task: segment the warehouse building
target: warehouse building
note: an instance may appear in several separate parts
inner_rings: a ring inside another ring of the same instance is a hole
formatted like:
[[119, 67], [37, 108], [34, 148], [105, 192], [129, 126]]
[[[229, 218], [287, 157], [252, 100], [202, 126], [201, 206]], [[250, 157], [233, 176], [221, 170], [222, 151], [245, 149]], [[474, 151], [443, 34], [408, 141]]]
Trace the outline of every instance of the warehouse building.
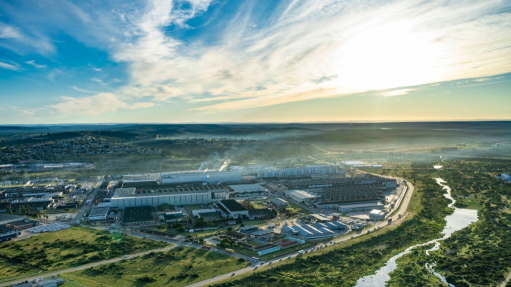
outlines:
[[214, 186], [198, 186], [190, 187], [162, 188], [161, 186], [157, 186], [157, 188], [143, 188], [117, 189], [111, 199], [111, 206], [120, 208], [140, 206], [158, 206], [163, 204], [176, 205], [207, 204], [220, 200], [228, 198], [229, 191], [226, 187]]
[[338, 171], [338, 169], [336, 166], [328, 165], [315, 165], [311, 166], [307, 166], [298, 168], [291, 168], [279, 170], [263, 170], [257, 172], [257, 177], [262, 178], [272, 178], [295, 177], [310, 177], [313, 175], [331, 175], [335, 174], [346, 175], [346, 171], [342, 169]]
[[258, 184], [243, 184], [241, 185], [231, 185], [227, 186], [231, 189], [230, 192], [229, 196], [230, 198], [239, 197], [258, 197], [268, 195], [268, 190], [265, 188]]
[[271, 198], [268, 200], [273, 204], [277, 206], [288, 206], [289, 204], [288, 202], [282, 199], [275, 197]]
[[316, 197], [303, 198], [302, 201], [310, 206], [315, 206], [319, 208], [334, 208], [338, 209], [338, 205], [345, 204], [358, 203], [368, 201], [383, 201], [386, 195], [396, 193], [397, 183], [396, 179], [367, 174], [358, 176], [343, 178], [337, 177], [325, 179], [297, 180], [290, 180], [282, 182], [282, 185], [286, 187], [290, 190], [301, 190]]
[[209, 171], [193, 171], [171, 172], [161, 174], [161, 182], [163, 185], [178, 184], [199, 182], [210, 183], [214, 183], [241, 182], [242, 180], [241, 171], [219, 171], [213, 170]]
[[292, 226], [292, 229], [296, 231], [299, 237], [303, 238], [305, 240], [314, 240], [329, 239], [334, 237], [335, 233], [332, 231], [324, 227], [316, 228], [306, 224], [297, 225], [299, 224]]
[[225, 217], [226, 217], [230, 216], [234, 218], [238, 218], [238, 216], [245, 218], [249, 217], [249, 211], [239, 203], [235, 200], [231, 199], [226, 199], [228, 200], [221, 200], [216, 203], [216, 205], [220, 211], [221, 214]]
[[140, 206], [138, 207], [127, 207], [124, 209], [123, 222], [123, 226], [148, 226], [157, 225], [152, 214], [154, 209], [150, 206]]
[[376, 209], [380, 209], [381, 210], [385, 208], [384, 204], [380, 202], [368, 202], [364, 203], [360, 203], [348, 204], [337, 205], [335, 208], [344, 213], [351, 212], [358, 212], [362, 211], [363, 212], [372, 210]]
[[107, 207], [95, 207], [97, 208], [93, 208], [90, 213], [88, 218], [92, 221], [102, 220], [106, 220], [108, 215], [109, 208]]
[[287, 195], [286, 196], [290, 198], [296, 202], [303, 203], [308, 203], [313, 202], [314, 199], [318, 197], [317, 195], [301, 190], [288, 190], [283, 192]]

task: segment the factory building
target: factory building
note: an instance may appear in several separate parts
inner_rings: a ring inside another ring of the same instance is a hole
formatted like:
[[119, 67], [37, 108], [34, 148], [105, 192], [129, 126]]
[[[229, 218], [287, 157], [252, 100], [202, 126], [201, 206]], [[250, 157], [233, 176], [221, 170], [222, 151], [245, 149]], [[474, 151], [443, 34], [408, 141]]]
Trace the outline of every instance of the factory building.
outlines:
[[380, 202], [368, 202], [364, 203], [346, 204], [339, 205], [336, 205], [335, 208], [344, 213], [349, 212], [366, 211], [373, 210], [377, 209], [382, 210], [386, 207], [385, 206], [384, 204]]
[[291, 168], [279, 170], [263, 170], [257, 172], [257, 177], [262, 178], [271, 178], [294, 177], [310, 177], [313, 175], [331, 175], [335, 174], [346, 175], [346, 171], [344, 169], [338, 170], [337, 166], [327, 165], [314, 165], [312, 166], [308, 166], [297, 168]]
[[289, 204], [288, 202], [282, 199], [275, 197], [271, 198], [270, 197], [269, 201], [276, 206], [288, 206]]
[[240, 185], [231, 185], [227, 186], [231, 189], [230, 192], [230, 198], [239, 197], [254, 197], [254, 196], [258, 197], [266, 195], [268, 195], [268, 190], [260, 185], [258, 184], [242, 184]]
[[318, 196], [314, 194], [301, 190], [288, 190], [283, 192], [287, 195], [286, 196], [290, 198], [296, 202], [303, 203], [309, 203], [313, 201], [313, 199], [317, 198]]
[[126, 207], [149, 206], [158, 206], [165, 203], [171, 205], [209, 204], [216, 201], [228, 198], [229, 191], [226, 187], [212, 186], [201, 186], [181, 188], [162, 188], [159, 186], [156, 188], [129, 188], [117, 189], [110, 201], [112, 207], [117, 207], [122, 209]]
[[395, 193], [397, 187], [397, 183], [396, 179], [372, 175], [359, 175], [361, 176], [342, 178], [338, 177], [325, 179], [297, 180], [290, 180], [280, 183], [291, 191], [296, 190], [301, 190], [301, 192], [286, 192], [288, 196], [297, 201], [302, 202], [311, 206], [315, 206], [323, 208], [338, 208], [337, 205], [344, 204], [349, 204], [362, 203], [368, 201], [380, 201], [385, 198], [385, 195]]
[[239, 203], [236, 200], [230, 199], [226, 200], [221, 200], [216, 203], [216, 205], [220, 211], [220, 212], [224, 217], [231, 216], [234, 218], [238, 218], [238, 216], [245, 218], [249, 217], [249, 211]]
[[207, 171], [193, 171], [171, 172], [161, 174], [161, 183], [164, 185], [174, 184], [191, 183], [197, 182], [212, 183], [242, 182], [241, 171], [218, 171], [214, 170], [210, 171], [206, 170]]
[[102, 220], [106, 220], [108, 215], [109, 208], [107, 207], [95, 207], [97, 208], [93, 208], [90, 213], [88, 218], [92, 221]]
[[314, 240], [329, 239], [334, 237], [335, 233], [327, 228], [321, 227], [317, 228], [310, 225], [305, 224], [297, 225], [299, 224], [292, 226], [291, 231], [292, 232], [297, 232], [293, 235], [297, 235], [305, 240]]

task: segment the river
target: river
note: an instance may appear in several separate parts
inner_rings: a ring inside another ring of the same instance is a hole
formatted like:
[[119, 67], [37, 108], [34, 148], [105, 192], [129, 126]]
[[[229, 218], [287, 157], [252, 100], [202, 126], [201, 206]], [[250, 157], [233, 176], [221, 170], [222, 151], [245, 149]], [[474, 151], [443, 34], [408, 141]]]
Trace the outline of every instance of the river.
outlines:
[[[370, 287], [385, 286], [385, 282], [389, 280], [390, 278], [389, 274], [397, 268], [396, 260], [404, 255], [409, 253], [416, 247], [435, 243], [435, 246], [425, 252], [429, 254], [430, 251], [438, 250], [440, 246], [440, 240], [444, 240], [450, 237], [454, 232], [462, 229], [477, 221], [477, 210], [461, 209], [455, 208], [453, 215], [446, 216], [446, 225], [442, 233], [445, 235], [441, 238], [432, 240], [428, 242], [411, 246], [404, 251], [392, 257], [387, 261], [386, 265], [377, 271], [375, 275], [367, 276], [359, 279], [354, 287]], [[447, 192], [444, 196], [452, 201], [448, 206], [453, 208], [455, 201], [451, 195], [451, 190], [449, 186], [445, 185], [443, 180], [439, 178], [436, 178], [437, 183]], [[427, 266], [428, 270], [441, 279], [443, 283], [447, 283], [444, 277], [432, 269], [435, 266]], [[451, 283], [449, 286], [454, 287]]]

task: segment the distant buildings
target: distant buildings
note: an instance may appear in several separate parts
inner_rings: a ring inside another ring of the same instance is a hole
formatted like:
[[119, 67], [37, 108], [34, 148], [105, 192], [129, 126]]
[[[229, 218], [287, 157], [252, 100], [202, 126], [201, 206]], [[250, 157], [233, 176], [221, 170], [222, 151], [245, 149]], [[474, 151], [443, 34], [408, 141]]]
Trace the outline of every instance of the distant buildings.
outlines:
[[218, 186], [202, 186], [169, 188], [160, 186], [153, 186], [155, 187], [139, 188], [127, 188], [117, 189], [110, 200], [112, 207], [117, 207], [122, 209], [127, 207], [148, 206], [158, 206], [163, 204], [176, 205], [209, 204], [218, 200], [228, 199], [229, 191], [226, 187]]
[[313, 166], [308, 166], [296, 168], [292, 168], [277, 170], [265, 170], [257, 172], [257, 177], [262, 178], [271, 178], [294, 177], [310, 177], [313, 175], [330, 175], [335, 174], [346, 175], [346, 171], [343, 169], [338, 170], [337, 166], [327, 165], [311, 165]]
[[344, 205], [364, 204], [366, 202], [374, 202], [371, 206], [385, 198], [385, 195], [396, 191], [397, 185], [396, 179], [372, 175], [361, 175], [361, 176], [342, 178], [338, 177], [322, 179], [300, 180], [290, 180], [281, 182], [281, 184], [289, 189], [285, 192], [288, 197], [295, 201], [309, 205], [325, 208], [348, 209]]
[[196, 182], [211, 183], [225, 183], [230, 182], [234, 183], [242, 181], [241, 171], [219, 171], [213, 170], [211, 171], [192, 171], [172, 172], [162, 173], [161, 178], [161, 184], [164, 185], [173, 184], [192, 183]]

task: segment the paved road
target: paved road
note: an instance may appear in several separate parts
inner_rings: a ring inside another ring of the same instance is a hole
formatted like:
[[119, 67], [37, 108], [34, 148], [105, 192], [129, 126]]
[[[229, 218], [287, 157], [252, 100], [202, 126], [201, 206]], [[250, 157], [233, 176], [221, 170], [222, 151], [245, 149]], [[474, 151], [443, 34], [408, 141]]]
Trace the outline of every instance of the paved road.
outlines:
[[[238, 270], [234, 272], [221, 275], [208, 279], [192, 284], [186, 286], [190, 287], [195, 287], [209, 285], [217, 282], [223, 280], [242, 274], [249, 272], [253, 272], [258, 269], [259, 265], [251, 266]], [[407, 192], [406, 197], [402, 203], [399, 211], [403, 216], [404, 219], [406, 216], [406, 210], [413, 194], [414, 188], [408, 181], [407, 183], [409, 192]], [[296, 251], [295, 253], [276, 258], [271, 260], [265, 261], [264, 266], [270, 265], [277, 262], [290, 260], [300, 254]], [[342, 237], [332, 240], [331, 243], [323, 244], [319, 245], [325, 247], [329, 245], [336, 244], [350, 240], [351, 240], [351, 236], [342, 236]], [[388, 226], [386, 222], [382, 222], [374, 226], [374, 228], [384, 228]], [[358, 234], [354, 233], [350, 234], [355, 238], [367, 233], [365, 229], [364, 232]], [[395, 220], [392, 224], [393, 226], [401, 224], [402, 220]], [[313, 253], [321, 249], [317, 249], [313, 251]]]
[[91, 199], [93, 200], [95, 195], [99, 189], [104, 179], [102, 178], [91, 193], [85, 200], [86, 203], [82, 206], [81, 210], [72, 218], [69, 219], [69, 223], [73, 223], [77, 220], [79, 220], [86, 211], [91, 207], [92, 203], [92, 202], [87, 203], [87, 200]]
[[[97, 262], [77, 267], [59, 271], [51, 273], [48, 273], [36, 276], [33, 276], [33, 278], [38, 277], [44, 276], [45, 277], [49, 277], [64, 273], [82, 270], [92, 267], [101, 265], [120, 261], [123, 257], [119, 258], [116, 258], [108, 260], [102, 261]], [[173, 248], [177, 247], [177, 245], [173, 245], [175, 246], [172, 246], [160, 249], [153, 250], [129, 255], [129, 258], [131, 258], [151, 253], [152, 252], [158, 252], [167, 251]], [[4, 283], [0, 283], [0, 287], [3, 286], [11, 286], [16, 283], [20, 282], [22, 279], [18, 279], [19, 280]], [[23, 279], [24, 280], [29, 280], [27, 279]]]
[[511, 272], [501, 284], [500, 287], [505, 287], [508, 281], [509, 283], [511, 280]]

